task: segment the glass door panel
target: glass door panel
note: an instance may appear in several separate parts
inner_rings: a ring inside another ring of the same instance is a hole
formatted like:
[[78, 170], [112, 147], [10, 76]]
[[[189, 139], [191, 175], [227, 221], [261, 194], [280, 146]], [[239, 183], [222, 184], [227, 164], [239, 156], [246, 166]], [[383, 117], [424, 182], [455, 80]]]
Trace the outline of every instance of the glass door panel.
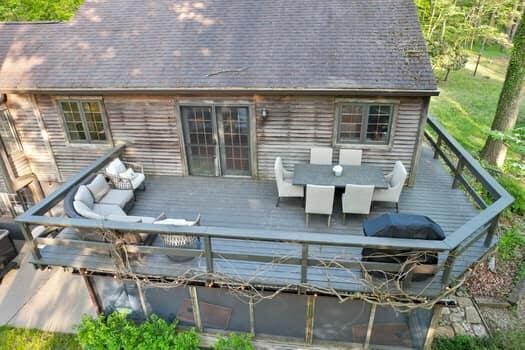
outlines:
[[222, 175], [238, 175], [247, 176], [251, 175], [250, 168], [250, 143], [249, 112], [248, 107], [222, 107], [216, 107], [217, 121], [218, 125], [221, 159], [221, 169]]
[[181, 117], [183, 125], [183, 130], [185, 146], [189, 170], [190, 175], [201, 175], [212, 176], [217, 175], [217, 158], [216, 127], [212, 111], [212, 107], [207, 106], [203, 107], [189, 107], [183, 106], [181, 109]]

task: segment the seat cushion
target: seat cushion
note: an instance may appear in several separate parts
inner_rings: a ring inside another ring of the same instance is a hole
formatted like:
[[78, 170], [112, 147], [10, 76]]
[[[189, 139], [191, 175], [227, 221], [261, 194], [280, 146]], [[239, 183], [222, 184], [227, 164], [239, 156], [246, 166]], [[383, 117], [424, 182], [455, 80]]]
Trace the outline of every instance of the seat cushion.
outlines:
[[192, 221], [188, 221], [184, 219], [165, 219], [163, 220], [155, 221], [154, 224], [174, 225], [175, 226], [194, 226], [196, 222]]
[[90, 209], [93, 208], [94, 203], [94, 199], [93, 196], [89, 190], [85, 185], [80, 185], [74, 197], [74, 201], [78, 201], [81, 202]]
[[140, 187], [145, 180], [145, 175], [141, 173], [136, 173], [136, 176], [132, 179], [131, 180], [133, 189], [136, 189]]
[[99, 215], [105, 217], [110, 216], [108, 215], [126, 216], [126, 213], [120, 207], [120, 206], [113, 204], [100, 204], [96, 203], [98, 204], [94, 204], [93, 209], [94, 212]]
[[118, 158], [116, 158], [107, 166], [106, 171], [107, 173], [113, 176], [117, 176], [121, 173], [126, 171], [126, 167], [122, 161]]
[[117, 205], [121, 208], [124, 208], [128, 202], [132, 200], [134, 195], [132, 190], [124, 190], [110, 189], [102, 199], [97, 203], [102, 204], [106, 204]]
[[95, 202], [99, 202], [110, 190], [111, 189], [105, 178], [102, 174], [98, 174], [91, 182], [91, 183], [86, 186], [94, 197]]
[[73, 202], [73, 206], [78, 215], [79, 215], [85, 218], [94, 219], [103, 219], [103, 215], [100, 214], [95, 212], [85, 204], [85, 203], [81, 201], [76, 200]]

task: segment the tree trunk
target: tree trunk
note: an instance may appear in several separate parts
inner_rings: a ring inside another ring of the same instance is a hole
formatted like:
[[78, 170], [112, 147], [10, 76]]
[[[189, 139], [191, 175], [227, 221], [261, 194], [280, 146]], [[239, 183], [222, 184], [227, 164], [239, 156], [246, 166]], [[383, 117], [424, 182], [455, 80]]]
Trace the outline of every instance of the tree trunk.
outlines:
[[[513, 42], [514, 46], [512, 51], [503, 86], [499, 99], [495, 117], [491, 129], [495, 131], [505, 132], [515, 127], [518, 115], [520, 105], [524, 92], [524, 86], [523, 81], [525, 77], [525, 28], [524, 13], [521, 20]], [[505, 160], [507, 152], [507, 148], [503, 142], [494, 138], [489, 136], [482, 151], [482, 158], [501, 169]]]

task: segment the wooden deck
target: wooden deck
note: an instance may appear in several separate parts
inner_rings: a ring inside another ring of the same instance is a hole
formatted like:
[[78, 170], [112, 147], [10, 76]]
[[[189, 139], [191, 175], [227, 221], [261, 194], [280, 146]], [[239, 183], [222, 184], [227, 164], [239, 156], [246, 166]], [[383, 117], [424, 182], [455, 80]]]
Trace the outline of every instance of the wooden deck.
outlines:
[[[267, 229], [274, 231], [302, 230], [306, 236], [311, 232], [323, 232], [347, 235], [362, 235], [362, 216], [350, 217], [344, 225], [340, 209], [340, 198], [337, 196], [331, 228], [326, 227], [326, 217], [311, 217], [310, 227], [305, 227], [304, 212], [301, 200], [282, 200], [280, 207], [275, 207], [276, 190], [274, 181], [259, 181], [245, 178], [157, 177], [150, 176], [147, 180], [147, 191], [137, 193], [137, 201], [130, 215], [158, 216], [163, 211], [168, 217], [192, 219], [201, 213], [203, 226]], [[301, 248], [299, 244], [212, 238], [215, 273], [262, 285], [299, 285], [301, 281], [301, 266], [286, 264], [286, 258], [301, 258]], [[404, 189], [400, 204], [401, 212], [427, 215], [440, 224], [448, 235], [477, 214], [477, 210], [460, 189], [451, 189], [452, 179], [439, 161], [433, 159], [431, 149], [425, 145], [417, 176], [417, 184], [413, 187]], [[41, 249], [42, 259], [36, 263], [79, 268], [110, 273], [115, 270], [112, 261], [107, 254], [98, 254], [86, 249], [82, 250], [70, 247], [48, 246]], [[343, 269], [331, 267], [309, 267], [307, 279], [310, 286], [348, 291], [366, 291], [366, 286], [361, 282], [362, 276], [360, 269]], [[146, 257], [144, 262], [134, 264], [134, 270], [138, 273], [151, 276], [175, 277], [189, 270], [199, 273], [206, 272], [206, 261], [203, 256], [186, 263], [174, 263], [163, 255], [151, 255]], [[310, 245], [309, 258], [318, 259], [355, 261], [360, 259], [361, 249]], [[456, 261], [452, 276], [458, 276], [487, 251], [481, 240], [467, 249]], [[431, 281], [411, 283], [411, 291], [418, 294], [435, 295], [442, 289], [441, 272]], [[255, 261], [241, 261], [221, 258], [221, 253], [253, 254], [268, 255], [280, 257], [279, 263], [263, 263]], [[394, 210], [389, 205], [376, 204], [370, 217]], [[440, 255], [441, 264], [446, 255]], [[68, 238], [65, 232], [62, 238]]]

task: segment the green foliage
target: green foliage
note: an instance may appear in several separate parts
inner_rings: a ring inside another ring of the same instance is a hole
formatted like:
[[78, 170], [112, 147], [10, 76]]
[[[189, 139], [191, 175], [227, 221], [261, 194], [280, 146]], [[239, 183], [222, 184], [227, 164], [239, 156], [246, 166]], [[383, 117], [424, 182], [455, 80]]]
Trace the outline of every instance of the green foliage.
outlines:
[[525, 236], [517, 227], [513, 227], [505, 232], [500, 239], [498, 246], [498, 254], [501, 259], [505, 261], [513, 260], [521, 257], [522, 252], [525, 248]]
[[499, 183], [513, 196], [515, 200], [513, 204], [511, 205], [510, 210], [514, 213], [520, 215], [525, 215], [525, 186], [518, 180], [506, 175], [501, 175], [498, 179]]
[[0, 21], [42, 21], [51, 20], [65, 21], [72, 17], [74, 13], [85, 0], [0, 0]]
[[78, 340], [83, 349], [90, 350], [147, 350], [151, 349], [166, 350], [195, 350], [199, 349], [200, 339], [197, 333], [194, 329], [188, 331], [176, 332], [177, 322], [169, 323], [154, 315], [142, 324], [138, 325], [129, 320], [126, 313], [120, 312], [115, 312], [107, 317], [103, 315], [97, 318], [93, 318], [89, 316], [84, 317], [78, 328]]
[[251, 335], [246, 335], [231, 333], [228, 338], [220, 337], [214, 346], [214, 350], [254, 350], [255, 348], [251, 340]]
[[432, 350], [501, 350], [505, 349], [520, 350], [525, 350], [525, 332], [522, 330], [516, 330], [514, 331], [497, 333], [492, 336], [481, 337], [477, 337], [461, 335], [456, 336], [450, 339], [444, 338], [437, 338], [432, 345]]
[[14, 328], [6, 326], [0, 326], [0, 350], [25, 350], [29, 349], [34, 350], [75, 350], [80, 348], [75, 336], [71, 334], [52, 333], [31, 329]]

